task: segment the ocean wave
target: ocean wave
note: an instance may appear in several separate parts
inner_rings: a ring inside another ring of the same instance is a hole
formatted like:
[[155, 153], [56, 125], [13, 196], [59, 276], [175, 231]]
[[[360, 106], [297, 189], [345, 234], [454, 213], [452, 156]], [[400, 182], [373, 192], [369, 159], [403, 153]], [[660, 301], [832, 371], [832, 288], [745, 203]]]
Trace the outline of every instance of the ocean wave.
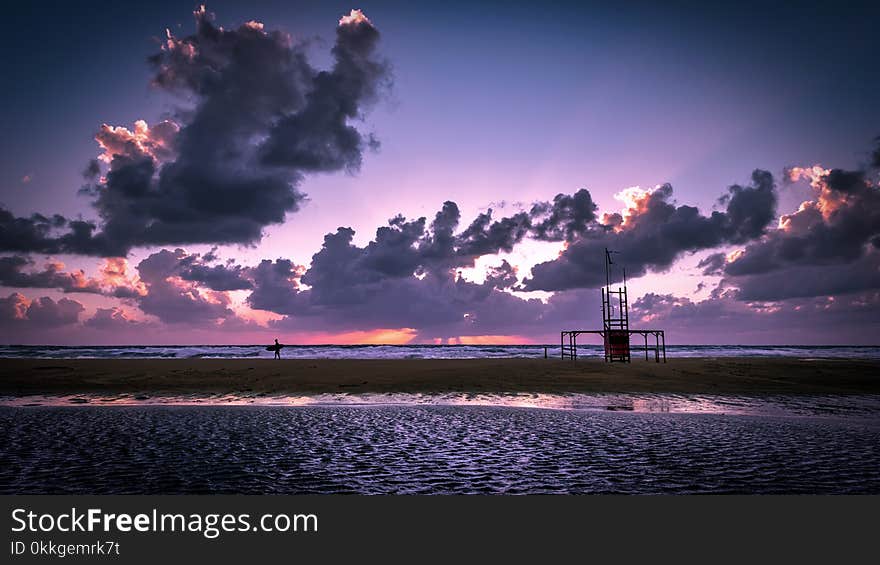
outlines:
[[[545, 347], [550, 358], [559, 356], [559, 345], [511, 345], [495, 344], [482, 346], [466, 345], [427, 345], [287, 345], [281, 353], [284, 358], [295, 359], [330, 358], [353, 359], [461, 359], [484, 358], [544, 358]], [[247, 344], [243, 345], [89, 346], [50, 346], [12, 345], [0, 346], [0, 358], [72, 359], [77, 358], [241, 358], [273, 358], [273, 353], [265, 350], [265, 345]], [[805, 359], [842, 359], [847, 358], [880, 359], [880, 346], [791, 346], [717, 345], [669, 345], [667, 349], [667, 357], [793, 357]], [[579, 356], [603, 358], [602, 345], [590, 344], [579, 346]]]

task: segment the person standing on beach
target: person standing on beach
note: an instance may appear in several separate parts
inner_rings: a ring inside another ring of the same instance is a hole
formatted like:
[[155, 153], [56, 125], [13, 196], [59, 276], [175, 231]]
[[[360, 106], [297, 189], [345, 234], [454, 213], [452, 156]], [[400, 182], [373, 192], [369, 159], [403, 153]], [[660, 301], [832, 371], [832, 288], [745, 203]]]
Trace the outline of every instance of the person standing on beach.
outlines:
[[277, 338], [275, 338], [274, 358], [276, 359], [280, 359], [281, 358], [280, 353], [281, 346], [280, 345]]

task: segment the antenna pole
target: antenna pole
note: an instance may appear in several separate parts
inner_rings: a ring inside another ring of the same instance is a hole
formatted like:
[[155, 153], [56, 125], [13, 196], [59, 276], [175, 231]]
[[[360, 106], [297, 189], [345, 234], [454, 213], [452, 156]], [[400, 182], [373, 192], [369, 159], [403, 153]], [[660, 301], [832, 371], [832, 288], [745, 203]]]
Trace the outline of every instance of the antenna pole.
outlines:
[[606, 282], [606, 288], [610, 288], [610, 266], [612, 263], [610, 252], [606, 247], [605, 250], [605, 260]]

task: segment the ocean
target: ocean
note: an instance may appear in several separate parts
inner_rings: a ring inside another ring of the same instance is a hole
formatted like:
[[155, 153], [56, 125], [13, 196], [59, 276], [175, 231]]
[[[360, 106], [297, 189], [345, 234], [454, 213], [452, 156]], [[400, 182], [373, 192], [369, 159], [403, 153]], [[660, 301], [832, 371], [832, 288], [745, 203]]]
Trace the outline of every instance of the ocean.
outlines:
[[[480, 358], [540, 358], [544, 356], [546, 346], [549, 357], [560, 355], [559, 344], [542, 345], [348, 345], [286, 346], [282, 351], [283, 358], [390, 359], [457, 359]], [[273, 358], [273, 353], [265, 350], [265, 345], [177, 345], [155, 346], [57, 346], [5, 345], [0, 347], [0, 358], [31, 358], [54, 359], [93, 358]], [[778, 356], [802, 358], [847, 358], [880, 359], [880, 346], [805, 346], [799, 345], [779, 346], [733, 345], [667, 345], [667, 357], [769, 357]], [[601, 358], [603, 354], [601, 345], [578, 345], [579, 356]]]

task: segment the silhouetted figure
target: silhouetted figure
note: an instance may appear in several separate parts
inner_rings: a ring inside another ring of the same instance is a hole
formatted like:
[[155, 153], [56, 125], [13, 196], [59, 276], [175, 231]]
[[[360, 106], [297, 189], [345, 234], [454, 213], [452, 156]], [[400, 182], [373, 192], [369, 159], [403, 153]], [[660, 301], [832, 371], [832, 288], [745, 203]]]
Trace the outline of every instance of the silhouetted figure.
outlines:
[[275, 341], [274, 350], [275, 351], [274, 356], [275, 359], [281, 359], [280, 352], [282, 346], [279, 343], [277, 338], [273, 341]]

